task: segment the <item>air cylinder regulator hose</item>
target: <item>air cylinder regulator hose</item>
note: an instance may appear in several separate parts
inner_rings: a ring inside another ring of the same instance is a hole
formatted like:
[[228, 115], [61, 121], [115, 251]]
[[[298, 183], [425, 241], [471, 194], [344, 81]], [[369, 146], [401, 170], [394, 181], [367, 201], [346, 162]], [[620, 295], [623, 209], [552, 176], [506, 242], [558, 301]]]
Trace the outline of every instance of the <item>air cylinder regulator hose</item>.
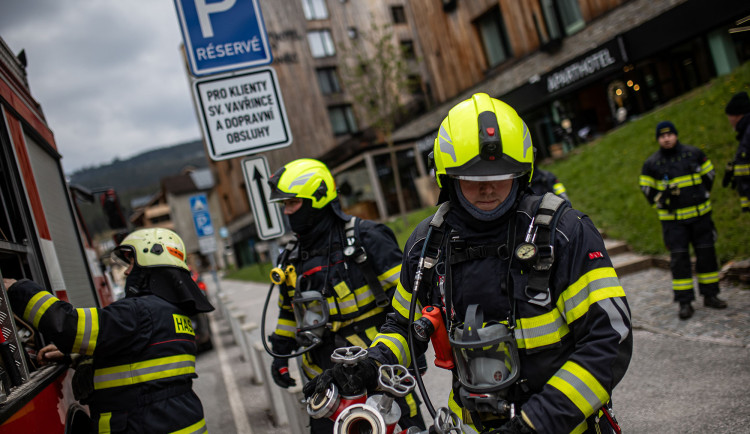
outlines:
[[426, 253], [429, 240], [432, 234], [433, 227], [431, 224], [426, 235], [420, 256], [412, 290], [412, 297], [409, 309], [407, 343], [409, 352], [412, 357], [412, 362], [415, 366], [416, 375], [414, 376], [425, 404], [432, 418], [435, 419], [436, 415], [436, 411], [430, 399], [422, 379], [418, 371], [418, 367], [416, 367], [414, 345], [413, 328], [411, 325], [414, 321], [416, 307], [418, 303], [417, 296], [422, 278]]
[[277, 266], [271, 270], [271, 284], [267, 294], [262, 312], [260, 329], [261, 335], [261, 341], [266, 352], [274, 358], [288, 359], [297, 357], [301, 355], [315, 347], [315, 345], [310, 346], [301, 351], [295, 352], [288, 354], [279, 354], [274, 352], [268, 345], [266, 341], [265, 327], [267, 310], [273, 289], [277, 285], [281, 285], [285, 276], [282, 266], [286, 261], [289, 253], [289, 249], [285, 249], [281, 257]]

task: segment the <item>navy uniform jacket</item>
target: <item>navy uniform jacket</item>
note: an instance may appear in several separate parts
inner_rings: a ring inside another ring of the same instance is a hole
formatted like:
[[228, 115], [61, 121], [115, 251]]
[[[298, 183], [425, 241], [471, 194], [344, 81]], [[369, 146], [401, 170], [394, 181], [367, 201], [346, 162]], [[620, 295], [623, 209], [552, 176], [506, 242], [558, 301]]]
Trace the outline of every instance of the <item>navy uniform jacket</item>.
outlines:
[[156, 295], [146, 295], [122, 299], [104, 308], [75, 308], [69, 303], [61, 301], [32, 281], [20, 280], [8, 290], [10, 303], [15, 313], [37, 328], [65, 354], [74, 353], [93, 356], [94, 374], [94, 391], [88, 401], [97, 432], [168, 433], [198, 433], [207, 432], [201, 402], [192, 389], [192, 379], [196, 377], [195, 368], [196, 349], [194, 332], [188, 314]]
[[737, 139], [739, 142], [734, 161], [734, 175], [736, 179], [738, 192], [740, 196], [742, 210], [750, 210], [750, 114], [745, 114], [736, 125]]
[[[328, 220], [316, 228], [316, 232], [300, 239], [282, 267], [285, 271], [288, 265], [294, 265], [297, 278], [294, 282], [288, 281], [279, 286], [279, 314], [277, 326], [270, 339], [275, 352], [288, 355], [298, 347], [295, 338], [297, 326], [291, 302], [297, 285], [300, 291], [317, 291], [322, 294], [328, 307], [330, 327], [326, 327], [321, 345], [303, 354], [301, 366], [303, 372], [310, 380], [333, 366], [331, 355], [336, 348], [352, 346], [369, 347], [385, 319], [388, 307], [378, 307], [373, 291], [368, 284], [361, 267], [350, 258], [344, 256], [342, 246], [346, 245], [343, 218], [355, 218], [341, 213], [325, 216]], [[400, 276], [402, 253], [394, 234], [386, 225], [367, 220], [360, 220], [358, 238], [365, 250], [373, 271], [389, 301], [393, 295]], [[402, 410], [402, 422], [411, 425], [423, 426], [416, 396], [412, 393], [396, 401]]]
[[[650, 156], [643, 165], [639, 183], [642, 191], [649, 203], [658, 210], [660, 221], [666, 221], [685, 220], [708, 214], [712, 209], [709, 197], [715, 174], [713, 164], [700, 149], [677, 142], [673, 149], [660, 149]], [[664, 201], [668, 196], [670, 203], [668, 207], [663, 205]], [[660, 193], [662, 197], [662, 204], [657, 200]]]
[[535, 168], [530, 183], [530, 187], [534, 194], [538, 195], [542, 195], [547, 192], [553, 193], [567, 200], [569, 200], [565, 187], [552, 172], [546, 171], [541, 169]]
[[[508, 257], [492, 256], [459, 263], [452, 267], [452, 298], [457, 320], [462, 322], [468, 305], [481, 304], [485, 321], [494, 320], [507, 323], [511, 308], [505, 284], [509, 269], [517, 308], [514, 333], [519, 350], [521, 370], [520, 378], [526, 380], [527, 391], [516, 390], [516, 411], [524, 410], [539, 433], [594, 432], [594, 420], [600, 407], [609, 401], [614, 387], [624, 376], [632, 354], [632, 341], [630, 313], [626, 298], [598, 231], [588, 217], [572, 209], [563, 214], [557, 226], [554, 244], [555, 260], [550, 279], [551, 303], [545, 307], [530, 303], [525, 289], [529, 274], [516, 259], [509, 265]], [[410, 363], [415, 357], [407, 347], [407, 321], [413, 282], [429, 218], [419, 225], [406, 244], [401, 277], [393, 302], [394, 313], [390, 315], [370, 349], [370, 356], [382, 363]], [[521, 203], [517, 210], [508, 212], [504, 220], [491, 222], [467, 221], [464, 211], [455, 205], [446, 216], [445, 226], [470, 246], [507, 243], [508, 226], [511, 218], [515, 219], [516, 245], [520, 242], [533, 216]], [[436, 271], [431, 282], [422, 281], [421, 290], [427, 290], [426, 303], [442, 306]], [[452, 395], [449, 404], [454, 412], [465, 420], [467, 416]], [[426, 345], [415, 340], [416, 350], [421, 355], [426, 349]]]
[[[377, 333], [377, 329], [385, 320], [385, 308], [376, 306], [375, 297], [364, 276], [361, 267], [343, 256], [343, 248], [345, 244], [344, 223], [339, 216], [331, 214], [329, 224], [317, 228], [317, 233], [307, 236], [298, 243], [281, 268], [285, 269], [289, 264], [294, 265], [297, 278], [294, 282], [289, 281], [279, 286], [279, 314], [277, 326], [271, 338], [275, 351], [282, 354], [290, 354], [297, 346], [295, 339], [297, 326], [291, 302], [295, 292], [294, 285], [298, 285], [300, 291], [318, 291], [325, 297], [328, 308], [330, 326], [325, 330], [324, 344], [304, 354], [302, 368], [308, 378], [313, 378], [332, 366], [330, 359], [333, 349], [344, 346], [358, 346], [367, 348]], [[367, 253], [368, 259], [383, 289], [390, 299], [400, 275], [402, 254], [394, 234], [387, 226], [367, 220], [359, 220], [359, 239]]]

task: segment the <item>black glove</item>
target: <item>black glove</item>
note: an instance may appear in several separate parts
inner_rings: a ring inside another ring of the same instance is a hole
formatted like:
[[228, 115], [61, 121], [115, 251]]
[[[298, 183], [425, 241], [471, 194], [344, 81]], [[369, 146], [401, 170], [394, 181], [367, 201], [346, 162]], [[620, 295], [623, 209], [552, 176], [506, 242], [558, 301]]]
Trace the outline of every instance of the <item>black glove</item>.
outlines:
[[271, 373], [274, 381], [278, 386], [286, 389], [287, 388], [296, 386], [296, 380], [291, 377], [289, 373], [288, 367], [288, 363], [287, 359], [275, 358], [271, 365]]
[[734, 189], [736, 184], [734, 178], [734, 166], [733, 162], [727, 163], [722, 181], [722, 187], [726, 188], [731, 184]]
[[89, 357], [82, 357], [78, 362], [77, 366], [74, 367], [75, 371], [71, 382], [74, 398], [84, 404], [88, 404], [88, 399], [94, 391], [94, 374], [93, 359]]
[[331, 383], [335, 384], [339, 390], [340, 394], [347, 396], [355, 396], [360, 394], [366, 390], [371, 391], [375, 390], [378, 385], [378, 366], [374, 359], [366, 358], [355, 365], [336, 364], [333, 368], [325, 370], [325, 371], [305, 385], [303, 392], [306, 398], [318, 393], [324, 393]]
[[497, 432], [500, 434], [534, 434], [536, 431], [529, 426], [523, 419], [521, 415], [516, 415], [508, 422], [501, 426]]

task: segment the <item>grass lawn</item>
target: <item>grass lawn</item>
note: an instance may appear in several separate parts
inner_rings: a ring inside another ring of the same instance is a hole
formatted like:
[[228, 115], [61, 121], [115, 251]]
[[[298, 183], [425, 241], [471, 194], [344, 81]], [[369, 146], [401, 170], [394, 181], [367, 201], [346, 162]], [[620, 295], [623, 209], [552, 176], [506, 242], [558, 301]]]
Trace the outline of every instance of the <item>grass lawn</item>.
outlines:
[[624, 240], [636, 251], [648, 254], [667, 254], [661, 235], [661, 227], [655, 211], [648, 204], [640, 191], [638, 182], [643, 162], [659, 148], [655, 138], [655, 126], [659, 121], [670, 120], [676, 125], [680, 142], [701, 148], [713, 163], [716, 171], [716, 179], [712, 191], [713, 219], [718, 232], [717, 254], [721, 263], [734, 259], [750, 258], [750, 215], [742, 215], [736, 191], [721, 186], [725, 163], [733, 159], [738, 142], [724, 112], [724, 107], [733, 94], [740, 91], [750, 91], [750, 63], [746, 63], [731, 74], [721, 77], [676, 99], [661, 107], [610, 132], [596, 141], [577, 148], [563, 159], [542, 167], [554, 172], [565, 185], [574, 207], [587, 213], [598, 227], [606, 232], [609, 237]]

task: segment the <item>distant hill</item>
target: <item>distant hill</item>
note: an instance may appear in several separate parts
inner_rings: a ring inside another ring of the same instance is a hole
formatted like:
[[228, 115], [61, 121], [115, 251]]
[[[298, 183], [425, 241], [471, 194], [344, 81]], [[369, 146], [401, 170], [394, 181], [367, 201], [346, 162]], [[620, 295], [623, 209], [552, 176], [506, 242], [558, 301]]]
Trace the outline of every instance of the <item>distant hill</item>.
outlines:
[[[110, 187], [117, 191], [123, 211], [128, 218], [132, 212], [130, 208], [130, 201], [134, 198], [154, 194], [160, 189], [160, 180], [165, 177], [179, 174], [187, 167], [208, 168], [208, 158], [201, 140], [193, 141], [144, 152], [127, 159], [116, 159], [110, 163], [92, 168], [85, 168], [68, 175], [71, 184], [77, 184], [91, 190], [95, 190]], [[93, 205], [81, 204], [84, 217], [93, 235], [101, 233], [108, 229], [105, 219], [98, 204]]]
[[106, 187], [113, 187], [119, 192], [138, 190], [149, 187], [158, 188], [161, 179], [167, 176], [179, 174], [182, 169], [188, 166], [203, 168], [208, 167], [207, 157], [201, 139], [189, 142], [148, 151], [124, 160], [115, 159], [113, 162], [93, 168], [88, 168], [77, 171], [69, 176], [72, 183], [79, 184], [91, 189]]

